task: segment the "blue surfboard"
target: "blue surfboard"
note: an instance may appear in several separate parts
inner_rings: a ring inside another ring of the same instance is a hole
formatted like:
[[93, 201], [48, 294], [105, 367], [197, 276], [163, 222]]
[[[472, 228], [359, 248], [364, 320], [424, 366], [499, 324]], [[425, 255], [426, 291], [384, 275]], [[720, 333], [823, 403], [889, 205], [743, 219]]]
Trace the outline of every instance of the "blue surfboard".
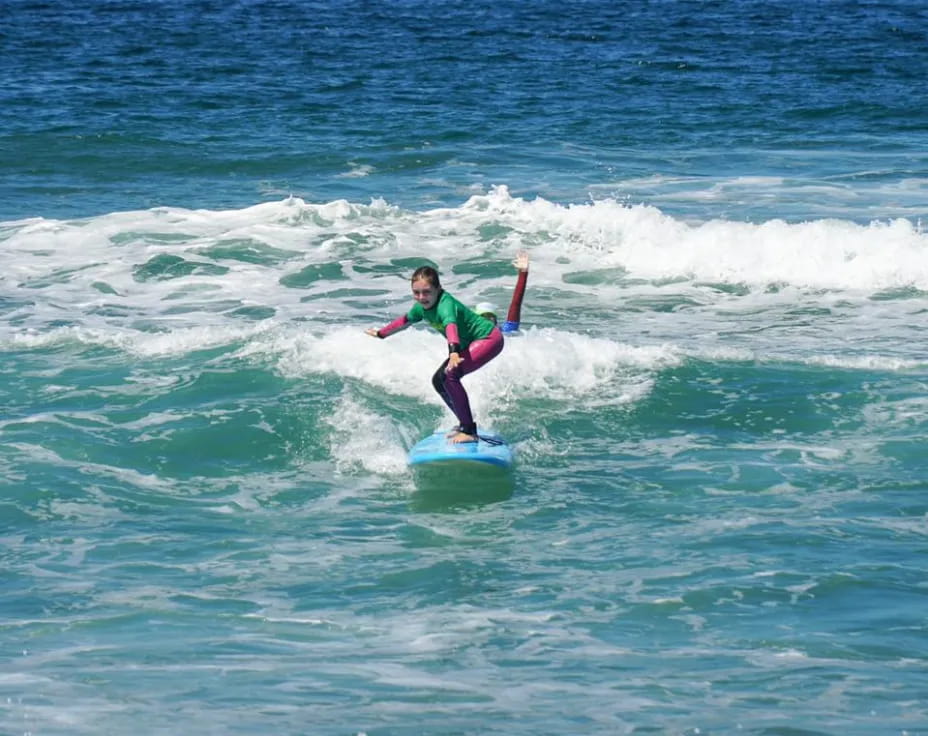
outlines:
[[509, 469], [513, 463], [513, 451], [500, 436], [492, 432], [480, 431], [478, 442], [462, 443], [453, 443], [448, 440], [446, 431], [439, 431], [419, 441], [409, 452], [408, 465], [421, 467], [438, 465], [447, 466], [458, 466], [473, 464]]

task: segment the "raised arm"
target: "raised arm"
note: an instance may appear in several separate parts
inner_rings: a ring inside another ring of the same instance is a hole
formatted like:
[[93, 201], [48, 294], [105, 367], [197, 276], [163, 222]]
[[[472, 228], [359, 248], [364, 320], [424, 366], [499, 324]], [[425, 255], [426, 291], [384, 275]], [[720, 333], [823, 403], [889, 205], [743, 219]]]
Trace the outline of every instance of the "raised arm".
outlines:
[[518, 331], [521, 319], [521, 308], [527, 281], [529, 266], [529, 253], [523, 250], [518, 252], [513, 262], [518, 272], [517, 281], [508, 312], [506, 320], [500, 329], [505, 333]]

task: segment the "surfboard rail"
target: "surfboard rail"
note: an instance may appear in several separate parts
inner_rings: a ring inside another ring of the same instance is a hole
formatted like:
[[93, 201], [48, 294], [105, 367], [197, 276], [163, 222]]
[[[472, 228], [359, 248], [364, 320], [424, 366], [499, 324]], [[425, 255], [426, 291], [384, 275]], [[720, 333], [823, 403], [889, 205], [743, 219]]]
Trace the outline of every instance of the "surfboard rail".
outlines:
[[455, 443], [449, 441], [446, 430], [440, 430], [424, 438], [411, 448], [408, 455], [408, 465], [413, 466], [421, 466], [435, 464], [465, 464], [476, 463], [495, 466], [506, 469], [511, 468], [513, 463], [513, 453], [511, 448], [499, 434], [483, 430], [479, 433], [477, 442]]

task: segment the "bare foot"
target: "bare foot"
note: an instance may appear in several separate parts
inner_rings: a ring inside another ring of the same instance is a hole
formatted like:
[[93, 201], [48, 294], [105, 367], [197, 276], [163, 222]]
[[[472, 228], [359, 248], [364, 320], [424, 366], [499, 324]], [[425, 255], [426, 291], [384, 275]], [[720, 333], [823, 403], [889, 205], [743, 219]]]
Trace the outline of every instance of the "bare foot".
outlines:
[[463, 432], [459, 432], [449, 438], [449, 441], [456, 444], [459, 443], [476, 443], [478, 440], [477, 435], [467, 434]]

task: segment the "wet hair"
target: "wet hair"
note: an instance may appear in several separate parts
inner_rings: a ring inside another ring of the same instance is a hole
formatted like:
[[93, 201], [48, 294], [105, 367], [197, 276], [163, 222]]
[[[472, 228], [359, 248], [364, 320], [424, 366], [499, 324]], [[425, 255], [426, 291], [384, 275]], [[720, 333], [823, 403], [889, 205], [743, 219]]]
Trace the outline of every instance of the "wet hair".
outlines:
[[426, 280], [434, 289], [441, 289], [440, 278], [437, 270], [430, 266], [421, 266], [413, 272], [411, 279], [411, 283], [421, 279]]

